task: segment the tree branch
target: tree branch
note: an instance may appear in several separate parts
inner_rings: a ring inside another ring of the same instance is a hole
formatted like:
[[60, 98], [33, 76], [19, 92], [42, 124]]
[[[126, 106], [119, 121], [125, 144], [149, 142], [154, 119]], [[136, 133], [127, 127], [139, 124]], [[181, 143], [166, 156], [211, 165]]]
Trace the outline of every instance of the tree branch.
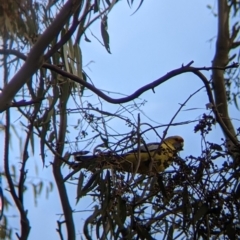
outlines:
[[44, 52], [51, 42], [62, 29], [62, 28], [67, 21], [75, 11], [79, 5], [81, 1], [72, 0], [68, 0], [51, 24], [44, 32], [30, 51], [30, 52], [23, 66], [4, 88], [0, 96], [0, 111], [2, 112], [8, 108], [17, 92], [18, 92], [29, 79], [42, 65], [44, 60], [43, 56]]
[[28, 237], [30, 230], [29, 219], [28, 221], [27, 215], [27, 211], [25, 211], [23, 205], [23, 201], [20, 201], [15, 190], [14, 184], [12, 180], [11, 174], [9, 168], [9, 148], [10, 138], [9, 140], [10, 134], [10, 114], [8, 109], [6, 112], [6, 121], [5, 136], [5, 140], [4, 147], [5, 145], [4, 154], [4, 168], [7, 180], [10, 190], [10, 192], [20, 214], [21, 222], [21, 236], [18, 234], [17, 233], [18, 238], [22, 240], [26, 240]]
[[[229, 151], [233, 153], [235, 151], [234, 148], [238, 145], [235, 130], [233, 125], [230, 119], [228, 111], [228, 102], [225, 83], [224, 72], [223, 70], [213, 68], [212, 74], [213, 78], [213, 87], [216, 103], [216, 111], [218, 115], [218, 119], [221, 123], [220, 125], [225, 136], [227, 140], [227, 147]], [[227, 0], [218, 0], [218, 32], [216, 46], [216, 50], [212, 65], [213, 67], [220, 66], [224, 67], [228, 64], [229, 60], [229, 53], [231, 49], [231, 40], [229, 34], [229, 20], [230, 8]], [[236, 156], [232, 156], [235, 158], [236, 160]]]
[[78, 17], [80, 10], [80, 5], [81, 5], [80, 3], [77, 9], [76, 9], [73, 17], [73, 21], [72, 25], [68, 31], [64, 35], [60, 40], [59, 42], [58, 42], [45, 54], [44, 59], [47, 60], [49, 58], [59, 49], [69, 40], [75, 31], [77, 27], [79, 24]]
[[[52, 168], [53, 168], [53, 172], [60, 198], [65, 219], [66, 226], [67, 232], [67, 239], [71, 240], [75, 240], [76, 236], [71, 206], [69, 202], [69, 200], [65, 184], [63, 181], [63, 176], [61, 171], [62, 161], [57, 155], [55, 155]], [[57, 141], [56, 146], [56, 151], [61, 157], [64, 149], [65, 138], [67, 126], [67, 122], [66, 107], [70, 93], [69, 84], [67, 81], [65, 84], [61, 85], [62, 90], [62, 94], [61, 94], [59, 106], [60, 112], [60, 119], [59, 132]]]
[[[15, 189], [15, 187], [9, 167], [9, 156], [10, 136], [11, 136], [10, 129], [11, 124], [10, 117], [10, 113], [9, 108], [6, 112], [6, 124], [5, 131], [4, 152], [4, 168], [7, 181], [9, 186], [10, 192], [11, 195], [13, 199], [20, 214], [21, 226], [21, 234], [16, 233], [17, 237], [22, 240], [26, 240], [27, 239], [29, 235], [30, 229], [29, 221], [27, 217], [27, 211], [24, 210], [23, 199], [21, 195], [17, 195], [17, 193]], [[4, 56], [3, 61], [3, 65], [4, 69], [3, 76], [4, 83], [6, 83], [7, 82], [8, 74], [7, 58], [8, 57]], [[6, 42], [3, 43], [5, 49], [6, 43]]]
[[[44, 68], [49, 69], [53, 71], [78, 83], [87, 88], [106, 101], [110, 103], [116, 104], [120, 104], [128, 102], [133, 100], [137, 98], [145, 92], [158, 86], [171, 78], [184, 73], [190, 72], [198, 76], [202, 81], [207, 91], [208, 96], [209, 100], [213, 107], [212, 109], [218, 122], [223, 130], [225, 134], [236, 146], [240, 145], [228, 125], [229, 120], [223, 119], [222, 113], [219, 111], [219, 107], [217, 108], [215, 107], [221, 105], [218, 101], [216, 105], [213, 97], [211, 88], [209, 82], [206, 78], [200, 71], [207, 71], [211, 70], [214, 72], [218, 71], [222, 72], [226, 69], [235, 68], [239, 66], [236, 62], [232, 64], [227, 66], [222, 64], [214, 64], [213, 67], [201, 67], [197, 68], [189, 66], [194, 62], [192, 60], [190, 63], [177, 69], [171, 71], [165, 75], [150, 83], [140, 88], [132, 94], [126, 97], [116, 99], [112, 98], [105, 94], [96, 87], [80, 78], [76, 76], [61, 69], [57, 66], [45, 63], [41, 66]], [[16, 55], [22, 59], [26, 59], [26, 56], [20, 53], [13, 50], [6, 51], [0, 50], [0, 54], [4, 54], [9, 53]]]

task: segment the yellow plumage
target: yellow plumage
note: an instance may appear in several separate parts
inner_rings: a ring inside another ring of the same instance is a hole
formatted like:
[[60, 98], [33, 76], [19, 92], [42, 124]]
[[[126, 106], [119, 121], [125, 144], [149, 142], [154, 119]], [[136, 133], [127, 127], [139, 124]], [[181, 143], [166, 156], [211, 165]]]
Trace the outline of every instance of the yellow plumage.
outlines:
[[98, 155], [88, 156], [80, 156], [76, 155], [74, 160], [79, 161], [78, 166], [80, 168], [86, 168], [90, 170], [96, 169], [96, 166], [106, 168], [116, 168], [116, 169], [128, 172], [134, 172], [142, 174], [148, 174], [151, 172], [162, 172], [171, 164], [173, 160], [177, 155], [178, 151], [182, 150], [184, 141], [182, 137], [178, 136], [172, 136], [165, 139], [160, 143], [150, 143], [145, 146], [141, 146], [139, 150], [136, 149], [125, 154], [119, 155], [111, 153], [102, 153]]

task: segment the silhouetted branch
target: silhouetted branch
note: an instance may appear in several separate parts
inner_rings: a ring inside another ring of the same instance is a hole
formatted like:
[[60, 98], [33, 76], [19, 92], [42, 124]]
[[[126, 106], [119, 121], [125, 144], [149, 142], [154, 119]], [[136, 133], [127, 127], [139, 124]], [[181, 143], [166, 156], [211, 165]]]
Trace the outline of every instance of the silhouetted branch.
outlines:
[[67, 239], [75, 240], [76, 238], [75, 227], [73, 219], [73, 215], [67, 192], [65, 183], [63, 181], [63, 176], [61, 171], [61, 167], [63, 163], [63, 162], [58, 156], [63, 154], [65, 139], [67, 126], [67, 122], [66, 107], [70, 93], [69, 84], [66, 82], [65, 84], [61, 85], [62, 91], [60, 98], [59, 111], [60, 109], [60, 120], [59, 124], [58, 137], [56, 143], [56, 149], [57, 155], [55, 155], [52, 167], [53, 172], [60, 198], [62, 207], [65, 220], [67, 232]]
[[[74, 10], [76, 11], [73, 16], [73, 20], [72, 25], [69, 29], [62, 37], [59, 42], [58, 42], [44, 55], [44, 59], [46, 60], [48, 59], [64, 45], [72, 36], [78, 26], [80, 22], [79, 20], [78, 22], [78, 17], [80, 9], [80, 5], [82, 5], [82, 1], [81, 0], [81, 4], [79, 4], [78, 8]], [[89, 12], [84, 12], [84, 17], [85, 15]]]
[[57, 221], [58, 227], [57, 231], [59, 234], [60, 239], [63, 240], [64, 240], [64, 238], [62, 232], [62, 224], [66, 222], [65, 221], [59, 222], [61, 221]]
[[64, 25], [69, 19], [78, 7], [81, 1], [68, 0], [61, 9], [56, 17], [50, 25], [39, 38], [30, 51], [26, 60], [26, 61], [19, 71], [18, 71], [10, 81], [10, 82], [5, 85], [3, 90], [0, 96], [0, 110], [1, 112], [5, 110], [10, 106], [12, 101], [16, 94], [31, 77], [42, 65], [44, 61], [43, 54], [46, 49], [52, 41], [59, 33], [62, 29]]
[[[199, 70], [207, 70], [205, 71], [216, 69], [220, 70], [224, 70], [230, 68], [235, 68], [239, 65], [236, 63], [223, 67], [218, 66], [210, 67], [203, 67], [199, 68], [191, 67], [193, 61], [188, 64], [177, 69], [173, 70], [166, 74], [162, 77], [142, 87], [137, 90], [132, 94], [126, 97], [116, 99], [112, 98], [105, 94], [96, 87], [80, 78], [74, 75], [63, 70], [56, 66], [44, 63], [42, 66], [43, 67], [51, 70], [78, 83], [87, 88], [109, 103], [118, 104], [125, 103], [133, 100], [139, 97], [143, 93], [160, 85], [166, 81], [176, 76], [180, 75], [184, 73], [190, 72], [198, 76], [203, 82], [206, 89], [209, 101], [212, 105], [212, 109], [216, 117], [217, 121], [231, 141], [237, 146], [238, 142], [228, 129], [217, 110], [213, 96], [211, 88], [207, 79]], [[17, 54], [22, 57], [24, 57], [21, 54], [11, 51], [10, 52]], [[0, 50], [0, 54], [5, 52], [1, 51]], [[0, 96], [0, 102], [1, 100], [1, 94]], [[1, 104], [0, 109], [1, 111]]]

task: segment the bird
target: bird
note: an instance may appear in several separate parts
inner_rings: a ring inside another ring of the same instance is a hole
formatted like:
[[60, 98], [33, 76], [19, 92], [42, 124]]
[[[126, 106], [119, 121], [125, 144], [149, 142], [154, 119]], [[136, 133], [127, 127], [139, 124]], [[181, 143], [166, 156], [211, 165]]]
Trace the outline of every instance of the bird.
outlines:
[[126, 153], [118, 155], [118, 154], [110, 152], [106, 153], [101, 152], [95, 155], [87, 156], [89, 155], [81, 155], [75, 154], [75, 159], [78, 163], [77, 164], [78, 168], [85, 168], [89, 170], [93, 170], [97, 168], [114, 168], [125, 172], [129, 172], [143, 174], [149, 174], [152, 172], [158, 173], [159, 172], [163, 172], [166, 168], [170, 166], [173, 161], [177, 156], [177, 153], [183, 149], [184, 143], [184, 139], [180, 136], [170, 136], [159, 142], [150, 143], [143, 145], [138, 148], [132, 150]]

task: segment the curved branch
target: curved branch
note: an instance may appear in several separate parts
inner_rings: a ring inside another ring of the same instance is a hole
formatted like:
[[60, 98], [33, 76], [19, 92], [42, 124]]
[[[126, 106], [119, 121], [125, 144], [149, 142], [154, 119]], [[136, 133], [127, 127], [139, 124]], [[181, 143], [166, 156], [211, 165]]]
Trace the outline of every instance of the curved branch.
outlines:
[[57, 155], [55, 155], [54, 160], [52, 166], [52, 168], [55, 180], [59, 194], [66, 224], [67, 234], [68, 239], [75, 240], [76, 238], [75, 227], [73, 219], [72, 209], [69, 200], [65, 183], [63, 181], [63, 176], [61, 171], [61, 167], [63, 163], [63, 161], [57, 156], [62, 155], [64, 148], [65, 138], [67, 126], [67, 122], [66, 107], [68, 101], [69, 95], [69, 85], [70, 84], [66, 83], [65, 84], [61, 86], [63, 90], [60, 99], [59, 110], [60, 108], [60, 119], [58, 139], [57, 138], [56, 149]]
[[232, 135], [228, 128], [225, 124], [216, 107], [209, 82], [205, 76], [199, 70], [207, 70], [218, 69], [223, 70], [227, 68], [233, 68], [238, 67], [238, 64], [234, 63], [232, 65], [225, 67], [218, 67], [210, 68], [212, 67], [206, 68], [207, 67], [200, 68], [196, 68], [192, 67], [188, 64], [187, 66], [183, 66], [180, 68], [173, 70], [162, 77], [140, 88], [132, 94], [127, 97], [120, 98], [116, 99], [110, 97], [91, 84], [78, 77], [59, 68], [55, 66], [48, 64], [44, 64], [43, 67], [55, 71], [61, 75], [70, 79], [84, 86], [89, 89], [107, 102], [115, 104], [125, 103], [133, 100], [138, 97], [143, 93], [158, 86], [166, 81], [171, 78], [184, 73], [191, 72], [196, 75], [201, 79], [205, 86], [209, 100], [212, 105], [212, 109], [215, 115], [217, 121], [220, 125], [226, 134], [236, 146], [240, 145], [234, 135]]
[[[43, 64], [43, 67], [54, 71], [61, 75], [70, 79], [78, 83], [87, 88], [93, 92], [106, 101], [113, 104], [120, 104], [128, 102], [133, 100], [138, 97], [145, 92], [149, 90], [153, 89], [166, 81], [171, 78], [184, 73], [191, 72], [200, 77], [201, 79], [204, 83], [204, 85], [208, 87], [208, 91], [210, 95], [211, 90], [208, 81], [203, 74], [200, 73], [199, 69], [201, 69], [205, 70], [207, 68], [197, 68], [186, 66], [185, 68], [184, 66], [180, 68], [173, 70], [162, 77], [140, 88], [132, 94], [126, 97], [115, 99], [108, 96], [110, 95], [105, 94], [96, 87], [80, 78], [74, 75], [63, 70], [56, 66], [48, 64]], [[212, 96], [211, 99], [211, 103], [215, 102], [214, 101]]]
[[[140, 88], [132, 94], [126, 97], [116, 99], [112, 98], [105, 94], [96, 87], [80, 78], [76, 76], [61, 69], [57, 66], [46, 63], [43, 64], [42, 67], [53, 71], [78, 83], [87, 88], [106, 101], [113, 104], [120, 104], [128, 102], [133, 100], [138, 97], [145, 92], [158, 86], [163, 83], [169, 79], [181, 74], [189, 72], [193, 73], [201, 79], [206, 89], [209, 100], [209, 102], [213, 106], [212, 109], [215, 115], [217, 121], [220, 125], [226, 135], [234, 144], [234, 145], [239, 146], [239, 144], [237, 140], [228, 127], [221, 116], [221, 112], [217, 108], [213, 97], [211, 88], [207, 79], [200, 71], [207, 71], [212, 70], [219, 71], [223, 71], [230, 68], [235, 68], [239, 66], [236, 62], [230, 65], [221, 67], [222, 66], [217, 64], [213, 67], [205, 67], [197, 68], [189, 66], [194, 62], [190, 62], [190, 63], [177, 69], [173, 70], [169, 72], [165, 75], [150, 83]], [[11, 54], [15, 55], [24, 60], [26, 59], [26, 56], [14, 50], [0, 50], [0, 54]]]

